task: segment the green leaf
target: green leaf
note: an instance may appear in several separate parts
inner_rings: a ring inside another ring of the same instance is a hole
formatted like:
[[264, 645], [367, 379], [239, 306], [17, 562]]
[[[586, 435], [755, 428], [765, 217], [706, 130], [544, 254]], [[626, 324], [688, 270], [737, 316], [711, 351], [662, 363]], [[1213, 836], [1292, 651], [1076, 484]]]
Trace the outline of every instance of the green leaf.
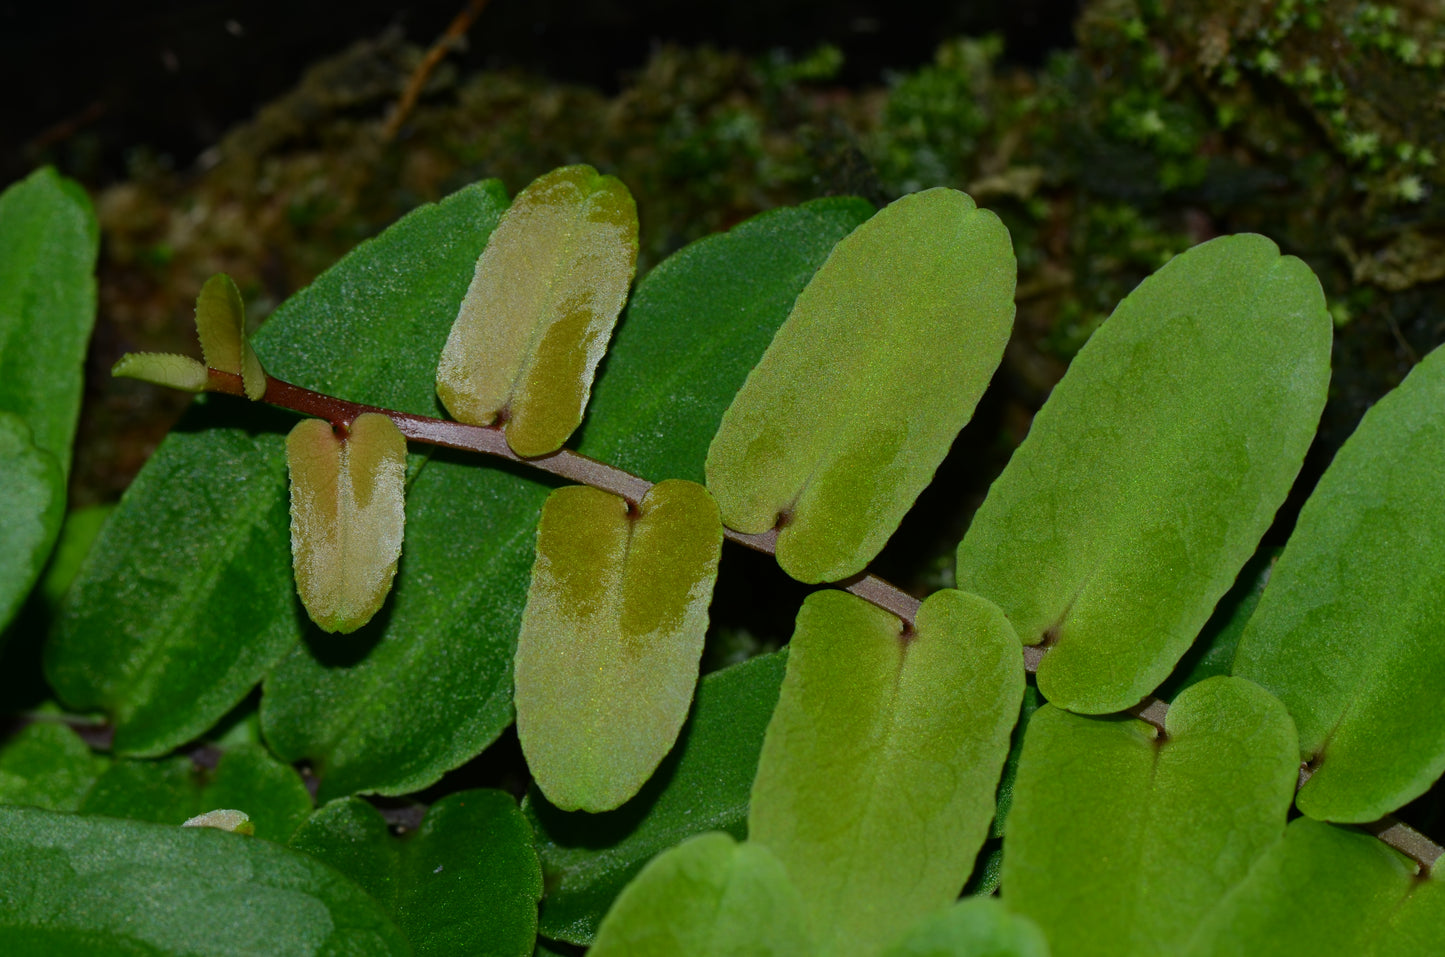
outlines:
[[241, 376], [246, 397], [254, 401], [260, 400], [266, 391], [265, 373], [247, 336], [243, 301], [235, 283], [226, 274], [215, 274], [208, 279], [199, 293], [196, 305], [196, 324], [206, 368]]
[[[152, 457], [101, 534], [62, 609], [46, 662], [59, 694], [77, 708], [105, 707], [117, 722], [116, 748], [122, 753], [160, 754], [196, 736], [229, 711], [303, 634], [305, 620], [290, 584], [283, 434], [296, 419], [222, 397], [207, 396]], [[473, 263], [506, 201], [494, 184], [469, 187], [438, 204], [421, 208], [351, 254], [279, 309], [254, 340], [268, 368], [289, 381], [366, 403], [425, 415], [438, 412], [432, 383], [435, 363]], [[465, 691], [417, 759], [430, 763], [440, 750], [458, 763], [475, 753], [510, 721], [508, 664], [457, 650], [490, 647], [477, 621], [438, 616], [436, 609], [454, 604], [458, 614], [476, 610], [462, 590], [478, 588], [474, 568], [424, 583], [431, 626], [444, 619], [423, 650], [413, 638], [416, 626], [391, 614], [389, 624], [404, 631], [413, 670], [442, 653], [447, 661], [437, 667]], [[476, 486], [435, 477], [434, 498], [408, 502], [413, 514], [445, 512], [451, 539], [492, 505], [488, 501], [461, 498]], [[370, 686], [358, 698], [325, 701], [333, 708], [353, 708], [374, 696]], [[513, 518], [513, 535], [528, 536], [536, 512]], [[425, 472], [480, 472], [477, 468], [434, 463]], [[539, 507], [541, 490], [506, 475], [505, 485], [528, 490]], [[327, 725], [347, 727], [356, 715], [348, 713]], [[479, 699], [496, 701], [490, 711], [478, 706]], [[500, 641], [510, 655], [511, 634]], [[343, 657], [357, 657], [358, 642]]]
[[709, 833], [695, 837], [653, 859], [624, 890], [601, 925], [588, 957], [792, 957], [811, 953], [800, 901], [781, 863], [763, 846], [737, 843], [726, 833]]
[[1010, 909], [1033, 919], [1046, 934], [1054, 954], [1145, 955], [1177, 953], [1257, 859], [1282, 835], [1297, 773], [1295, 732], [1284, 707], [1265, 691], [1242, 679], [1216, 676], [1183, 692], [1168, 712], [1164, 739], [1150, 725], [1131, 718], [1089, 718], [1047, 705], [1031, 718], [1006, 829], [1002, 879], [1003, 899]]
[[46, 603], [53, 608], [59, 605], [89, 551], [105, 521], [114, 510], [114, 504], [103, 504], [74, 510], [65, 516], [55, 548], [41, 580], [39, 590]]
[[158, 955], [405, 955], [411, 952], [401, 932], [374, 901], [332, 869], [300, 853], [263, 840], [206, 828], [184, 828], [105, 818], [83, 817], [22, 808], [0, 808], [0, 901], [0, 934], [11, 957], [106, 953]]
[[519, 193], [493, 233], [480, 259], [437, 368], [437, 390], [448, 411], [461, 422], [485, 426], [501, 419], [509, 446], [521, 456], [539, 456], [558, 450], [582, 420], [596, 367], [602, 358], [634, 274], [638, 247], [638, 225], [635, 204], [624, 183], [583, 164], [547, 172]]
[[1233, 670], [1267, 687], [1283, 700], [1299, 726], [1301, 754], [1315, 769], [1298, 796], [1299, 810], [1316, 819], [1355, 822], [1373, 821], [1425, 792], [1445, 769], [1445, 711], [1438, 707], [1445, 682], [1445, 512], [1439, 505], [1445, 479], [1445, 349], [1437, 348], [1393, 391], [1372, 407], [1339, 452], [1305, 505], [1258, 608], [1240, 640]]
[[131, 378], [184, 391], [204, 392], [209, 382], [209, 374], [205, 365], [192, 357], [168, 353], [127, 353], [116, 362], [111, 371], [112, 376]]
[[96, 312], [95, 265], [100, 235], [91, 204], [79, 185], [58, 175], [52, 168], [43, 168], [0, 193], [0, 410], [16, 414], [29, 425], [35, 445], [55, 458], [64, 474], [68, 474], [83, 384], [83, 363]]
[[406, 439], [389, 417], [375, 413], [362, 413], [350, 425], [345, 436], [338, 436], [330, 423], [317, 419], [301, 420], [291, 431], [286, 442], [290, 491], [291, 545], [297, 590], [312, 620], [326, 632], [351, 633], [367, 623], [383, 604], [393, 582], [402, 544], [405, 515]]
[[692, 701], [722, 543], [722, 528], [714, 502], [703, 486], [683, 480], [666, 480], [651, 487], [634, 512], [620, 496], [586, 486], [560, 488], [549, 497], [538, 528], [537, 553], [515, 661], [517, 732], [529, 767], [541, 791], [558, 808], [596, 812], [614, 809], [635, 795], [673, 745]]
[[1272, 547], [1260, 549], [1245, 566], [1235, 583], [1221, 600], [1197, 640], [1181, 659], [1168, 679], [1154, 693], [1163, 700], [1172, 700], [1185, 689], [1208, 678], [1230, 674], [1238, 643], [1246, 625], [1259, 603], [1281, 549]]
[[898, 942], [883, 951], [881, 957], [954, 957], [961, 954], [970, 957], [1049, 957], [1050, 951], [1042, 932], [1029, 919], [1010, 913], [995, 897], [974, 897], [961, 900], [945, 909], [926, 916], [911, 927]]
[[402, 838], [392, 837], [385, 819], [370, 804], [355, 798], [341, 799], [318, 810], [291, 839], [290, 845], [336, 868], [390, 909], [418, 955], [475, 955], [529, 957], [533, 951], [542, 881], [528, 826], [510, 795], [494, 790], [469, 790], [453, 793], [431, 806], [416, 832]]
[[1134, 705], [1163, 681], [1196, 636], [1271, 522], [1303, 461], [1327, 394], [1332, 324], [1318, 282], [1307, 266], [1256, 234], [1214, 239], [1177, 256], [1126, 297], [1075, 358], [981, 507], [958, 550], [957, 586], [992, 599], [1004, 609], [1025, 643], [1050, 645], [1037, 673], [1040, 691], [1054, 704], [1082, 713], [1110, 713]]
[[701, 239], [664, 260], [639, 281], [596, 387], [578, 449], [652, 481], [678, 477], [702, 483], [708, 446], [724, 413], [793, 306], [794, 301], [837, 242], [872, 215], [873, 207], [857, 198], [826, 198], [758, 215], [726, 232]]
[[598, 924], [620, 891], [653, 856], [689, 837], [711, 830], [725, 831], [741, 839], [745, 834], [749, 795], [768, 721], [776, 704], [786, 661], [786, 651], [761, 656], [704, 677], [697, 688], [692, 712], [673, 749], [641, 792], [618, 810], [598, 815], [557, 810], [533, 787], [522, 807], [535, 831], [547, 889], [540, 915], [540, 931], [550, 938], [580, 944], [591, 943]]
[[257, 837], [284, 843], [312, 810], [311, 798], [298, 774], [257, 745], [243, 745], [224, 751], [213, 768], [198, 765], [185, 755], [158, 761], [123, 761], [113, 764], [95, 783], [80, 805], [82, 813], [122, 817], [162, 824], [178, 825], [197, 815], [219, 808], [242, 810], [251, 818]]
[[916, 619], [916, 633], [905, 637], [899, 619], [848, 593], [826, 590], [810, 594], [799, 613], [779, 702], [767, 732], [751, 800], [749, 838], [775, 852], [797, 887], [823, 950], [832, 954], [871, 953], [895, 939], [911, 922], [957, 898], [994, 813], [994, 796], [1024, 691], [1024, 667], [1016, 636], [998, 608], [974, 596], [946, 589], [928, 597]]
[[26, 726], [0, 745], [0, 804], [29, 805], [55, 811], [75, 811], [95, 781], [110, 764], [109, 759], [92, 753], [89, 747], [71, 728], [61, 722], [41, 720]]
[[0, 461], [6, 464], [0, 472], [0, 634], [18, 612], [26, 597], [40, 576], [64, 518], [65, 504], [65, 478], [63, 469], [55, 456], [33, 444], [30, 427], [18, 415], [0, 410]]
[[719, 503], [725, 525], [747, 533], [761, 533], [781, 524], [776, 557], [786, 572], [806, 582], [836, 581], [858, 572], [878, 553], [934, 472], [974, 408], [1002, 356], [1012, 322], [1016, 268], [1008, 231], [991, 211], [977, 209], [968, 195], [941, 187], [899, 199], [839, 243], [796, 302], [793, 311], [728, 410], [707, 455], [707, 484]]
[[[1222, 954], [1306, 954], [1317, 957], [1367, 957], [1394, 953], [1403, 957], [1439, 953], [1445, 944], [1445, 914], [1438, 880], [1417, 878], [1414, 863], [1373, 837], [1301, 817], [1291, 822], [1282, 840], [1278, 841], [1203, 926], [1184, 953], [1194, 957]], [[1412, 939], [1426, 946], [1409, 946]]]

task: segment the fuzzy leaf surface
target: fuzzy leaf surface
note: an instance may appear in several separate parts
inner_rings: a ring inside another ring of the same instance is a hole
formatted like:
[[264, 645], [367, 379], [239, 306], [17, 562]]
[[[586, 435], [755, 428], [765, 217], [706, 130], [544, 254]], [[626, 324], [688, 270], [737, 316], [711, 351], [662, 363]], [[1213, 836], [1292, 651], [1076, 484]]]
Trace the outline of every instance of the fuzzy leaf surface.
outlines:
[[1111, 713], [1134, 705], [1163, 681], [1201, 629], [1270, 524], [1303, 462], [1327, 395], [1332, 325], [1318, 281], [1302, 261], [1279, 253], [1266, 238], [1249, 234], [1216, 238], [1175, 257], [1127, 296], [1074, 359], [975, 517], [958, 551], [957, 586], [990, 598], [1004, 609], [1025, 643], [1052, 645], [1037, 671], [1040, 690], [1052, 703], [1080, 713]]
[[81, 802], [80, 811], [85, 814], [97, 814], [178, 826], [194, 816], [217, 809], [236, 809], [248, 815], [258, 837], [284, 844], [313, 808], [310, 796], [297, 771], [275, 759], [260, 745], [243, 745], [224, 751], [214, 768], [198, 767], [190, 757], [181, 756], [154, 761], [134, 760], [116, 762], [100, 776]]
[[708, 833], [690, 839], [653, 859], [623, 891], [599, 929], [589, 957], [675, 957], [684, 953], [696, 957], [794, 957], [811, 953], [801, 902], [781, 863], [765, 847], [750, 843], [738, 844], [726, 833]]
[[417, 831], [403, 838], [393, 837], [386, 821], [371, 804], [356, 798], [340, 799], [316, 811], [290, 839], [290, 846], [335, 867], [389, 909], [419, 956], [464, 954], [493, 957], [530, 957], [535, 943], [538, 900], [543, 889], [530, 829], [511, 796], [493, 789], [454, 792], [431, 806]]
[[1004, 903], [1039, 924], [1056, 955], [1152, 955], [1177, 952], [1253, 864], [1282, 835], [1297, 775], [1296, 738], [1288, 713], [1274, 697], [1246, 680], [1217, 676], [1185, 690], [1168, 712], [1163, 741], [1152, 726], [1136, 719], [1084, 717], [1048, 705], [1031, 717], [1005, 833], [1002, 883]]
[[749, 796], [766, 728], [777, 701], [786, 659], [786, 651], [759, 656], [704, 677], [699, 684], [689, 718], [672, 750], [640, 793], [616, 811], [596, 815], [558, 810], [533, 785], [522, 807], [533, 828], [548, 890], [541, 907], [540, 930], [547, 937], [577, 944], [591, 944], [597, 927], [619, 892], [653, 856], [689, 837], [711, 830], [724, 831], [740, 839], [745, 836]]
[[261, 399], [266, 389], [265, 374], [247, 335], [243, 300], [234, 282], [226, 274], [215, 274], [202, 285], [196, 304], [196, 327], [206, 367], [241, 376], [245, 395], [253, 401]]
[[[104, 707], [117, 721], [116, 749], [125, 754], [160, 754], [197, 736], [227, 712], [302, 636], [325, 645], [325, 637], [305, 627], [305, 617], [290, 585], [284, 438], [296, 417], [208, 395], [166, 439], [121, 501], [67, 596], [47, 657], [47, 669], [60, 695], [74, 708]], [[495, 183], [463, 189], [440, 203], [420, 208], [353, 252], [278, 309], [254, 338], [255, 348], [273, 374], [297, 384], [369, 404], [423, 414], [439, 412], [432, 387], [435, 362], [471, 269], [506, 200]], [[441, 651], [446, 677], [468, 692], [446, 720], [447, 733], [429, 736], [419, 762], [436, 761], [438, 751], [469, 757], [509, 721], [510, 678], [506, 666], [483, 655], [461, 654], [456, 649], [487, 647], [478, 622], [459, 613], [427, 642], [409, 642], [412, 673]], [[454, 535], [487, 506], [464, 498], [473, 488], [457, 474], [454, 482], [435, 476], [435, 499], [409, 502], [412, 512], [446, 513]], [[429, 598], [467, 610], [466, 589], [477, 587], [469, 573], [428, 581]], [[311, 718], [324, 706], [349, 707], [330, 687], [307, 687], [305, 705]], [[363, 734], [367, 726], [349, 714], [320, 725], [321, 734], [338, 724]], [[499, 689], [491, 713], [476, 705], [489, 685]], [[369, 687], [360, 694], [380, 708], [386, 702]], [[352, 642], [349, 661], [365, 655], [365, 642]], [[391, 733], [406, 734], [413, 725], [391, 721]], [[393, 612], [389, 626], [415, 633]], [[340, 680], [335, 655], [329, 685]]]
[[633, 514], [624, 498], [595, 488], [574, 485], [557, 490], [548, 499], [539, 524], [537, 551], [515, 662], [517, 729], [524, 756], [540, 789], [558, 808], [596, 812], [614, 809], [637, 793], [675, 742], [693, 696], [722, 542], [722, 528], [714, 501], [703, 486], [684, 480], [663, 480], [648, 491]]
[[18, 731], [0, 746], [0, 804], [32, 806], [55, 811], [75, 811], [96, 780], [110, 764], [109, 758], [92, 753], [90, 747], [70, 728], [61, 722], [37, 721]]
[[893, 941], [915, 920], [957, 898], [994, 815], [994, 796], [1024, 691], [1024, 667], [1016, 635], [997, 607], [975, 596], [945, 589], [926, 599], [915, 621], [916, 633], [905, 641], [898, 618], [852, 595], [826, 589], [809, 595], [799, 614], [778, 705], [768, 729], [751, 798], [748, 838], [777, 854], [800, 893], [822, 952], [833, 954], [870, 954]]
[[1203, 926], [1184, 953], [1190, 957], [1223, 954], [1308, 954], [1322, 957], [1406, 957], [1440, 952], [1445, 946], [1445, 898], [1438, 878], [1419, 879], [1414, 863], [1372, 836], [1301, 817], [1291, 822], [1282, 840], [1278, 841]]
[[1049, 957], [1050, 951], [1043, 933], [1027, 918], [1010, 913], [996, 897], [969, 897], [949, 906], [945, 909], [926, 916], [910, 927], [900, 940], [882, 952], [882, 957], [954, 957], [961, 954], [970, 957]]
[[1284, 701], [1300, 728], [1301, 755], [1316, 768], [1297, 798], [1300, 811], [1319, 820], [1372, 822], [1425, 792], [1445, 769], [1445, 713], [1438, 707], [1445, 684], [1445, 510], [1439, 506], [1445, 481], [1445, 349], [1437, 348], [1412, 370], [1401, 385], [1373, 406], [1335, 457], [1306, 504], [1255, 613], [1240, 640], [1233, 671], [1267, 687]]
[[106, 953], [133, 955], [317, 955], [406, 955], [412, 952], [401, 932], [377, 903], [335, 871], [300, 853], [264, 840], [205, 828], [172, 827], [140, 822], [0, 806], [0, 901], [0, 933], [10, 957]]
[[581, 422], [596, 369], [602, 358], [634, 274], [638, 247], [638, 224], [635, 203], [624, 184], [585, 165], [573, 165], [544, 174], [519, 193], [493, 233], [480, 259], [437, 367], [437, 391], [448, 410], [458, 421], [487, 426], [501, 418], [508, 445], [521, 456], [543, 455], [559, 449]]
[[783, 522], [776, 547], [779, 564], [792, 576], [806, 582], [836, 581], [860, 571], [877, 554], [928, 482], [975, 406], [1001, 358], [1012, 325], [1016, 266], [1008, 231], [992, 212], [978, 209], [966, 193], [939, 188], [900, 198], [840, 242], [805, 290], [727, 412], [708, 453], [707, 484], [719, 502], [725, 524], [742, 532], [762, 533]]

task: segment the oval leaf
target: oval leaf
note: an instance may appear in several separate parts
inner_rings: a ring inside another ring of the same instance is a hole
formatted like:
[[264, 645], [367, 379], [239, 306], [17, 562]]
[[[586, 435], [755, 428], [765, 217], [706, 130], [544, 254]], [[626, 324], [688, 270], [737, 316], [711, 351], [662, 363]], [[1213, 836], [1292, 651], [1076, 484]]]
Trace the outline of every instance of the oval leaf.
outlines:
[[405, 938], [379, 905], [334, 870], [300, 853], [267, 841], [207, 828], [190, 828], [0, 806], [0, 901], [0, 935], [10, 953], [33, 954], [109, 953], [159, 955], [306, 955], [310, 957], [411, 954]]
[[0, 410], [0, 462], [6, 463], [0, 471], [0, 637], [41, 575], [64, 518], [66, 482], [64, 470], [55, 456], [33, 444], [31, 428], [17, 415]]
[[348, 633], [366, 624], [382, 605], [393, 580], [402, 544], [405, 516], [406, 441], [388, 416], [365, 412], [353, 421], [345, 437], [338, 437], [329, 423], [316, 419], [301, 420], [288, 436], [286, 448], [291, 487], [291, 539], [296, 588], [312, 620], [326, 631]]
[[601, 925], [588, 957], [797, 957], [811, 953], [798, 896], [781, 864], [766, 848], [753, 844], [736, 844], [728, 834], [712, 833], [697, 836], [654, 858], [623, 891]]
[[819, 943], [840, 953], [867, 953], [898, 938], [913, 921], [957, 898], [993, 817], [995, 792], [1023, 695], [1024, 667], [1016, 636], [995, 605], [951, 589], [935, 593], [921, 606], [914, 635], [904, 637], [899, 619], [848, 593], [826, 590], [809, 595], [798, 616], [779, 702], [765, 738], [749, 811], [749, 840], [769, 847], [784, 864], [802, 898]]
[[184, 391], [200, 392], [205, 390], [209, 381], [209, 374], [205, 365], [192, 357], [168, 353], [127, 353], [116, 362], [111, 371], [112, 376], [132, 378]]
[[672, 746], [692, 700], [723, 534], [715, 504], [702, 486], [682, 480], [667, 480], [652, 487], [633, 514], [625, 499], [584, 485], [559, 489], [548, 499], [539, 524], [536, 561], [518, 643], [515, 667], [517, 726], [522, 748], [539, 788], [558, 808], [599, 811], [615, 808], [637, 792]]
[[599, 174], [590, 166], [578, 165], [560, 168], [537, 179], [517, 196], [487, 243], [442, 354], [437, 373], [437, 392], [449, 412], [459, 421], [483, 426], [502, 419], [508, 444], [520, 456], [538, 456], [558, 450], [581, 422], [597, 366], [605, 350], [636, 268], [638, 219], [632, 197], [620, 180]]
[[955, 957], [960, 954], [969, 957], [1049, 957], [1050, 951], [1044, 935], [1029, 919], [1009, 912], [996, 897], [970, 897], [924, 918], [910, 928], [901, 940], [883, 952], [881, 957]]
[[1445, 769], [1445, 711], [1438, 706], [1445, 691], [1445, 510], [1439, 506], [1445, 482], [1445, 348], [1437, 348], [1408, 375], [1402, 384], [1372, 407], [1338, 453], [1300, 513], [1299, 521], [1240, 640], [1233, 671], [1267, 687], [1284, 701], [1299, 726], [1302, 756], [1316, 768], [1297, 798], [1301, 812], [1323, 820], [1370, 822], [1422, 795]]
[[726, 413], [707, 455], [707, 484], [718, 500], [725, 524], [742, 532], [761, 533], [781, 524], [776, 557], [787, 573], [805, 582], [837, 581], [862, 570], [883, 546], [936, 469], [972, 412], [1002, 355], [1014, 314], [1015, 259], [1007, 230], [992, 212], [978, 209], [965, 193], [941, 188], [903, 197], [843, 239], [798, 298], [795, 307]]
[[208, 368], [241, 376], [246, 397], [254, 401], [261, 400], [266, 388], [265, 373], [246, 335], [244, 305], [239, 291], [228, 275], [216, 274], [208, 279], [199, 293], [196, 305], [196, 324], [205, 364]]
[[976, 515], [958, 551], [957, 586], [990, 598], [1004, 609], [1025, 643], [1051, 645], [1038, 670], [1039, 690], [1055, 704], [1082, 713], [1110, 713], [1134, 705], [1162, 682], [1198, 633], [1267, 528], [1302, 463], [1326, 399], [1332, 326], [1318, 282], [1304, 262], [1281, 255], [1264, 236], [1242, 235], [1211, 240], [1177, 256], [1126, 297], [1075, 358]]
[[1282, 835], [1297, 775], [1295, 732], [1284, 706], [1262, 689], [1239, 678], [1215, 677], [1186, 689], [1168, 712], [1164, 739], [1143, 720], [1085, 718], [1048, 705], [1030, 719], [1005, 831], [1002, 882], [1004, 903], [1039, 924], [1056, 955], [1151, 955], [1177, 953], [1257, 858]]

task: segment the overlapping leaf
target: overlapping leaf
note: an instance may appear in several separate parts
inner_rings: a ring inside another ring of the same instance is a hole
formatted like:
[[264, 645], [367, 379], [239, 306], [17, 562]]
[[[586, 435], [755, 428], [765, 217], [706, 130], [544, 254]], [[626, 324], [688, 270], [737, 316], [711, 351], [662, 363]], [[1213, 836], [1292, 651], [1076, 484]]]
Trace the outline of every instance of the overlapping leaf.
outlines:
[[0, 461], [6, 464], [0, 474], [0, 633], [4, 630], [39, 577], [62, 524], [65, 510], [65, 473], [55, 456], [34, 444], [30, 427], [17, 415], [0, 409]]
[[922, 919], [912, 926], [899, 941], [883, 951], [882, 957], [954, 957], [959, 954], [974, 957], [1049, 957], [1050, 950], [1042, 932], [1028, 919], [1009, 912], [995, 897], [969, 897]]
[[1270, 689], [1284, 701], [1299, 725], [1301, 753], [1316, 768], [1297, 799], [1302, 812], [1324, 820], [1363, 822], [1377, 819], [1423, 793], [1445, 770], [1445, 714], [1438, 705], [1445, 690], [1445, 511], [1440, 506], [1445, 480], [1445, 349], [1437, 348], [1392, 392], [1371, 408], [1312, 493], [1255, 613], [1241, 639], [1233, 669]]
[[632, 280], [638, 248], [636, 208], [627, 187], [614, 177], [600, 175], [590, 166], [578, 165], [559, 168], [535, 180], [517, 196], [486, 245], [443, 351], [437, 373], [437, 390], [448, 411], [460, 421], [485, 426], [501, 419], [509, 447], [522, 456], [544, 455], [560, 447], [581, 422], [595, 371], [603, 355]]
[[80, 953], [247, 955], [404, 955], [412, 953], [403, 935], [378, 904], [335, 871], [303, 854], [264, 840], [203, 828], [187, 828], [0, 806], [0, 901], [0, 934], [10, 955], [45, 955]]
[[290, 840], [290, 845], [336, 868], [389, 908], [418, 955], [475, 955], [481, 957], [531, 957], [536, 935], [537, 903], [542, 891], [541, 875], [531, 841], [531, 832], [511, 796], [490, 789], [454, 792], [431, 806], [415, 833], [402, 838], [393, 837], [385, 820], [373, 806], [356, 798], [341, 799], [318, 810]]
[[812, 281], [730, 407], [708, 453], [707, 478], [727, 526], [756, 534], [780, 525], [777, 560], [792, 576], [809, 582], [836, 581], [860, 571], [878, 553], [941, 462], [960, 428], [966, 423], [1000, 359], [1012, 323], [1015, 262], [1007, 230], [992, 212], [977, 209], [967, 194], [940, 188], [901, 198], [838, 244]]
[[1278, 701], [1250, 681], [1218, 676], [1185, 690], [1169, 710], [1164, 738], [1142, 720], [1085, 718], [1050, 705], [1032, 715], [1005, 832], [1002, 884], [1004, 903], [1039, 924], [1056, 955], [1153, 955], [1179, 952], [1200, 924], [1247, 873], [1257, 857], [1281, 837], [1296, 778], [1296, 736], [1288, 714]]
[[722, 529], [715, 504], [702, 486], [683, 480], [666, 480], [652, 487], [634, 510], [619, 496], [582, 485], [559, 489], [548, 499], [539, 524], [537, 555], [515, 660], [517, 731], [529, 768], [540, 789], [554, 805], [567, 810], [609, 811], [634, 796], [673, 745], [692, 700], [722, 542]]
[[958, 897], [993, 816], [995, 791], [1023, 694], [1024, 670], [1016, 635], [995, 605], [952, 589], [930, 595], [916, 618], [916, 633], [906, 638], [898, 618], [845, 592], [826, 590], [809, 595], [798, 617], [779, 702], [767, 733], [751, 798], [749, 840], [770, 848], [784, 864], [803, 901], [820, 947], [831, 954], [870, 954], [896, 939], [912, 922]]
[[59, 722], [39, 721], [20, 730], [0, 744], [0, 804], [33, 806], [56, 811], [75, 811], [96, 780], [110, 764], [109, 758], [94, 754], [86, 743], [69, 727]]
[[560, 811], [548, 803], [534, 787], [522, 806], [534, 830], [548, 890], [541, 907], [540, 930], [547, 937], [578, 944], [590, 944], [600, 921], [620, 891], [653, 856], [685, 839], [710, 830], [725, 831], [740, 839], [745, 835], [749, 795], [767, 725], [775, 706], [784, 671], [785, 651], [758, 657], [704, 677], [698, 686], [692, 712], [673, 750], [638, 795], [618, 810], [601, 815]]
[[738, 844], [724, 832], [697, 836], [658, 856], [627, 886], [601, 924], [590, 957], [674, 957], [685, 954], [695, 957], [797, 957], [811, 953], [802, 905], [781, 863], [764, 847], [750, 843]]
[[975, 517], [958, 551], [957, 586], [992, 599], [1004, 609], [1026, 643], [1051, 645], [1038, 671], [1039, 688], [1052, 703], [1083, 713], [1108, 713], [1134, 705], [1169, 674], [1257, 544], [1289, 489], [1312, 438], [1327, 391], [1332, 326], [1318, 282], [1304, 262], [1279, 255], [1273, 243], [1259, 235], [1215, 238], [1176, 257], [1127, 296], [1074, 360]]

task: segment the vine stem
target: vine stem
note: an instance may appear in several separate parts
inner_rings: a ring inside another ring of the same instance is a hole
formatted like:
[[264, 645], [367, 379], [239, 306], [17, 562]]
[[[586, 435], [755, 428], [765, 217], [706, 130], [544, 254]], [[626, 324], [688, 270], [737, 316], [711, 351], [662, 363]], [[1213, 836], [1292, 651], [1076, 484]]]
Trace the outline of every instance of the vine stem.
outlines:
[[[338, 432], [346, 432], [356, 417], [366, 412], [387, 415], [407, 439], [433, 445], [490, 455], [526, 465], [560, 477], [617, 494], [635, 506], [654, 484], [634, 474], [567, 449], [532, 458], [523, 458], [511, 450], [500, 427], [472, 425], [395, 411], [343, 400], [288, 383], [267, 374], [263, 402], [328, 421]], [[897, 616], [911, 633], [921, 601], [875, 575], [861, 573], [835, 585]], [[1416, 862], [1427, 873], [1445, 853], [1444, 848], [1390, 815], [1361, 828]], [[1169, 704], [1150, 695], [1126, 712], [1152, 725], [1163, 736]], [[759, 534], [742, 533], [723, 526], [726, 539], [771, 556], [776, 554], [777, 529]], [[211, 369], [208, 390], [244, 396], [241, 376]], [[1035, 674], [1048, 649], [1038, 646], [1024, 646], [1024, 660], [1027, 673]], [[1309, 778], [1309, 770], [1303, 766], [1297, 788]]]

